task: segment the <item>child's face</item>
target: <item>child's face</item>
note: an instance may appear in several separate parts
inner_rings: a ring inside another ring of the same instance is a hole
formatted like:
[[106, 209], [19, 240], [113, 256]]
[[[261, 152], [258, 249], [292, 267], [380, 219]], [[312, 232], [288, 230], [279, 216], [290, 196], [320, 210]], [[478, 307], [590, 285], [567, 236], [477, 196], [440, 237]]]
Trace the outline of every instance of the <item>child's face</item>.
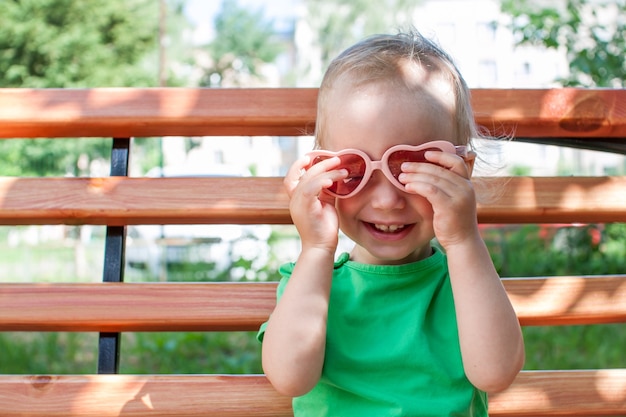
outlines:
[[[348, 148], [361, 149], [374, 160], [379, 160], [385, 151], [393, 145], [401, 144], [418, 145], [435, 140], [446, 140], [454, 143], [454, 97], [449, 85], [421, 78], [419, 85], [426, 85], [418, 94], [384, 83], [372, 83], [357, 88], [348, 82], [338, 82], [329, 97], [325, 115], [325, 134], [323, 140], [324, 149], [336, 151]], [[354, 261], [372, 264], [400, 264], [423, 259], [431, 254], [430, 242], [434, 236], [433, 225], [433, 211], [429, 202], [421, 196], [407, 193], [397, 188], [380, 171], [376, 171], [362, 191], [350, 198], [335, 200], [341, 230], [357, 244], [351, 256]]]

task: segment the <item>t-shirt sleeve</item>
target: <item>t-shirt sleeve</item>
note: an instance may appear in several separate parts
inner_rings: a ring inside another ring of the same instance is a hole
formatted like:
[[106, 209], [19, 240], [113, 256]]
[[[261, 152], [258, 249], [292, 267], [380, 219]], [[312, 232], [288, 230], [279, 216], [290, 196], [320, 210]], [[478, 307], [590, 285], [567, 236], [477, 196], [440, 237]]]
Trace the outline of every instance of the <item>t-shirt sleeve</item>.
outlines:
[[[279, 272], [282, 277], [278, 285], [276, 294], [277, 298], [277, 302], [281, 298], [287, 283], [290, 277], [295, 265], [294, 263], [286, 263], [279, 268]], [[262, 343], [264, 336], [267, 325], [267, 321], [261, 325], [257, 334], [257, 340]]]

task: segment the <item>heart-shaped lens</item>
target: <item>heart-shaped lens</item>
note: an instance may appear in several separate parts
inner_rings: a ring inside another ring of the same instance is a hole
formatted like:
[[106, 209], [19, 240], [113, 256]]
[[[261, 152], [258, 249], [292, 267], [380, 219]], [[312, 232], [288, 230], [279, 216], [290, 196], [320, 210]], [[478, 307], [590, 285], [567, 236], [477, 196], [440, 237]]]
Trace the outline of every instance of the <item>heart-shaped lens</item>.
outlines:
[[398, 179], [399, 175], [402, 173], [401, 166], [404, 162], [417, 162], [421, 163], [428, 162], [425, 157], [425, 153], [429, 151], [441, 151], [441, 149], [432, 147], [433, 148], [421, 149], [416, 151], [406, 150], [399, 150], [392, 153], [388, 156], [387, 163], [390, 171], [394, 178]]
[[341, 162], [338, 169], [344, 169], [348, 171], [348, 175], [345, 179], [335, 182], [329, 189], [329, 191], [342, 196], [348, 195], [354, 191], [361, 183], [366, 171], [366, 161], [360, 156], [356, 154], [344, 154], [339, 156]]
[[[340, 196], [345, 196], [351, 194], [361, 183], [365, 174], [367, 163], [361, 156], [351, 153], [337, 155], [341, 161], [340, 165], [335, 169], [344, 169], [348, 171], [348, 176], [344, 179], [333, 183], [327, 190], [332, 194]], [[318, 155], [312, 161], [311, 166], [333, 157], [329, 155]]]

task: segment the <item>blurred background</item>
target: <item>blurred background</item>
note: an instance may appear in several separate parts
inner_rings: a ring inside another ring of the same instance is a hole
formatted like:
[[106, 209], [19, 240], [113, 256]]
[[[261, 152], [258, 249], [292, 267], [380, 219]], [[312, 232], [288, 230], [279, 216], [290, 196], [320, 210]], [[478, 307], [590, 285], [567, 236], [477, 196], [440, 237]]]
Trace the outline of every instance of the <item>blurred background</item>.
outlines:
[[[317, 87], [330, 60], [346, 47], [370, 33], [391, 33], [413, 26], [442, 45], [453, 56], [471, 88], [544, 88], [566, 86], [625, 88], [626, 0], [343, 0], [21, 0], [0, 2], [0, 87], [41, 88], [134, 87]], [[250, 226], [228, 225], [176, 226], [146, 225], [128, 227], [125, 279], [130, 282], [161, 281], [276, 281], [278, 265], [297, 258], [298, 237], [293, 226]], [[626, 224], [539, 225], [484, 226], [482, 231], [502, 277], [623, 273], [626, 269]], [[170, 137], [133, 139], [130, 171], [132, 176], [282, 176], [295, 158], [312, 148], [312, 138], [272, 137]], [[94, 282], [102, 280], [104, 226], [18, 226], [0, 228], [0, 282]], [[260, 347], [252, 334], [189, 333], [171, 334], [124, 334], [121, 371], [125, 373], [211, 373], [261, 372], [259, 357]], [[594, 150], [501, 141], [475, 144], [484, 161], [476, 175], [625, 175], [625, 155]], [[0, 139], [0, 176], [108, 176], [111, 138], [74, 139]], [[525, 328], [528, 354], [526, 369], [626, 367], [622, 348], [626, 343], [624, 324], [548, 329]], [[0, 373], [87, 373], [94, 372], [98, 335], [59, 333], [36, 334], [0, 333]], [[347, 250], [351, 244], [343, 238], [339, 250]]]

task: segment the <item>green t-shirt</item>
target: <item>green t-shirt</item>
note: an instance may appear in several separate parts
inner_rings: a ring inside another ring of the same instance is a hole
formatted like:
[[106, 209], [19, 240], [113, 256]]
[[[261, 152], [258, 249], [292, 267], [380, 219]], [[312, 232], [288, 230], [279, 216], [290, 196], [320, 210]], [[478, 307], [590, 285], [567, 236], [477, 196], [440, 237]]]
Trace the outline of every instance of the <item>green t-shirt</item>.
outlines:
[[[325, 361], [321, 379], [308, 394], [292, 399], [295, 417], [306, 416], [374, 417], [391, 416], [487, 416], [487, 395], [471, 384], [465, 375], [462, 363], [454, 305], [445, 254], [436, 249], [432, 256], [422, 261], [401, 265], [368, 265], [349, 261], [349, 254], [342, 254], [335, 264], [329, 307]], [[283, 276], [278, 288], [279, 299], [292, 273], [294, 263], [282, 265], [280, 272]], [[265, 324], [259, 330], [259, 341], [263, 338]]]

